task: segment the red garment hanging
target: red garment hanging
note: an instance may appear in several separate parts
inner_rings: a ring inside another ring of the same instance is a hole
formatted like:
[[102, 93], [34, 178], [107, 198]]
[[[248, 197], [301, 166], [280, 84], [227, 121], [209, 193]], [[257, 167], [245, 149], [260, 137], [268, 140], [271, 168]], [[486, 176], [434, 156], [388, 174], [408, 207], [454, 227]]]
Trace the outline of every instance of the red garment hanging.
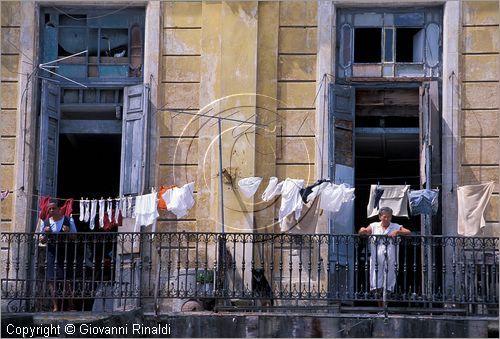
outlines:
[[48, 206], [50, 202], [51, 198], [50, 196], [42, 196], [39, 202], [38, 206], [40, 209], [39, 218], [42, 220], [46, 220], [48, 217]]
[[111, 221], [109, 218], [107, 211], [104, 214], [103, 224], [102, 229], [105, 231], [110, 231], [114, 230], [117, 226], [122, 226], [122, 215], [120, 210], [118, 210], [118, 222], [115, 222], [115, 215], [116, 211], [114, 208], [112, 211]]
[[70, 217], [72, 212], [72, 206], [74, 199], [72, 198], [70, 198], [66, 200], [64, 204], [60, 209], [62, 214], [67, 217]]

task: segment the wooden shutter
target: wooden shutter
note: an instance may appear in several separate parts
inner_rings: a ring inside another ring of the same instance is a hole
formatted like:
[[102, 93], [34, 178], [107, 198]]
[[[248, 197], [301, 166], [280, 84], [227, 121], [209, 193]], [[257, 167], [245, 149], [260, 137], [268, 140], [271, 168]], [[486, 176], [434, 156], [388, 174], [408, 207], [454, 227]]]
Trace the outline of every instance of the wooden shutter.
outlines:
[[146, 184], [145, 177], [147, 163], [147, 148], [146, 135], [148, 118], [149, 100], [149, 88], [142, 84], [126, 87], [124, 89], [124, 102], [122, 128], [122, 150], [121, 167], [120, 190], [120, 195], [133, 194], [142, 194]]
[[42, 90], [40, 114], [40, 139], [39, 188], [40, 195], [44, 196], [48, 195], [55, 197], [57, 193], [57, 177], [58, 157], [59, 135], [59, 130], [60, 114], [59, 110], [60, 100], [60, 90], [59, 86], [47, 80], [42, 80]]
[[[441, 126], [439, 96], [439, 90], [437, 81], [424, 82], [420, 89], [420, 174], [422, 187], [429, 181], [430, 186], [441, 185], [441, 179]], [[430, 173], [425, 172], [427, 163], [429, 166]], [[428, 144], [430, 146], [428, 154], [426, 148]]]
[[329, 106], [330, 128], [330, 176], [334, 178], [334, 164], [338, 164], [347, 166], [354, 167], [354, 123], [355, 99], [354, 88], [350, 86], [331, 84], [329, 86]]
[[[346, 183], [354, 186], [354, 134], [355, 92], [352, 86], [329, 84], [329, 139], [330, 178], [335, 178], [335, 183]], [[348, 245], [344, 237], [344, 241], [333, 242], [329, 250], [330, 254], [329, 256], [330, 264], [339, 268], [332, 280], [332, 284], [330, 287], [333, 292], [352, 292], [353, 282], [353, 268], [352, 244]], [[349, 213], [330, 217], [330, 234], [352, 234], [354, 230], [354, 206]]]

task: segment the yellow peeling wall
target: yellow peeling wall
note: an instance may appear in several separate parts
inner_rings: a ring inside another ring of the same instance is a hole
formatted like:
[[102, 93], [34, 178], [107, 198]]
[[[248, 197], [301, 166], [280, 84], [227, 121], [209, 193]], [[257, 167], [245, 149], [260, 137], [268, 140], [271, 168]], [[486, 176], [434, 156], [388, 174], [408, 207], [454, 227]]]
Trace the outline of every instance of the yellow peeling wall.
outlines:
[[[159, 107], [167, 109], [177, 109], [195, 113], [199, 108], [199, 99], [201, 48], [202, 2], [162, 2], [162, 33], [160, 65]], [[183, 184], [191, 181], [195, 181], [198, 162], [198, 125], [190, 122], [192, 116], [181, 114], [177, 115], [165, 111], [157, 113], [157, 121], [159, 132], [158, 162], [159, 170], [158, 184]], [[183, 220], [177, 221], [174, 214], [164, 212], [160, 213], [159, 231], [170, 231], [196, 230], [195, 220], [197, 204]]]
[[[237, 152], [238, 164], [223, 163], [234, 180], [232, 185], [225, 179], [224, 192], [227, 203], [225, 213], [226, 222], [230, 226], [240, 221], [248, 227], [269, 231], [277, 206], [262, 206], [259, 197], [271, 176], [306, 179], [306, 184], [315, 181], [315, 110], [317, 35], [317, 1], [273, 2], [245, 1], [239, 2], [162, 2], [163, 23], [159, 105], [167, 109], [180, 109], [194, 112], [218, 98], [245, 92], [259, 94], [253, 105], [266, 108], [265, 112], [255, 108], [258, 122], [269, 122], [269, 130], [259, 130], [249, 142], [255, 145], [247, 149], [238, 146], [234, 152], [224, 149], [223, 153], [226, 160]], [[166, 231], [198, 230], [211, 231], [215, 229], [213, 223], [218, 217], [218, 159], [216, 150], [205, 157], [213, 131], [209, 133], [200, 128], [200, 122], [190, 122], [191, 116], [160, 111], [157, 118], [160, 137], [158, 159], [159, 172], [158, 184], [196, 182], [197, 204], [182, 221], [167, 213], [162, 213], [158, 229]], [[264, 180], [254, 199], [254, 208], [237, 193], [237, 180], [250, 175], [262, 176]], [[212, 182], [207, 189], [203, 182], [205, 173], [210, 173]], [[255, 214], [253, 222], [243, 210], [248, 210], [263, 211]], [[242, 36], [243, 41], [234, 41], [233, 36]], [[224, 139], [225, 147], [232, 140]], [[274, 114], [278, 119], [271, 119]]]
[[462, 67], [461, 128], [461, 156], [460, 181], [462, 185], [483, 183], [490, 181], [495, 181], [494, 192], [486, 211], [485, 216], [486, 221], [498, 223], [499, 217], [499, 77], [499, 1], [469, 1], [463, 3], [462, 20], [462, 53], [461, 57]]
[[17, 123], [19, 88], [20, 51], [20, 2], [8, 1], [1, 1], [1, 101], [0, 124], [0, 189], [10, 191], [8, 198], [0, 203], [0, 231], [12, 231], [14, 191], [14, 178], [15, 170]]

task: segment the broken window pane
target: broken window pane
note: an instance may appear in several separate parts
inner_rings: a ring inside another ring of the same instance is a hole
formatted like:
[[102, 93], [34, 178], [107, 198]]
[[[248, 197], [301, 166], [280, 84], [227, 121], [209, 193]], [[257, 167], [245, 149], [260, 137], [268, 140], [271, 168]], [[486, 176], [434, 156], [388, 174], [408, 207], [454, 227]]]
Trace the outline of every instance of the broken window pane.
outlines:
[[354, 63], [377, 63], [381, 62], [381, 40], [382, 28], [356, 28], [355, 31], [355, 35], [354, 40], [355, 44], [354, 49]]
[[396, 62], [411, 62], [418, 63], [423, 62], [423, 54], [424, 38], [425, 34], [423, 29], [419, 28], [396, 28]]

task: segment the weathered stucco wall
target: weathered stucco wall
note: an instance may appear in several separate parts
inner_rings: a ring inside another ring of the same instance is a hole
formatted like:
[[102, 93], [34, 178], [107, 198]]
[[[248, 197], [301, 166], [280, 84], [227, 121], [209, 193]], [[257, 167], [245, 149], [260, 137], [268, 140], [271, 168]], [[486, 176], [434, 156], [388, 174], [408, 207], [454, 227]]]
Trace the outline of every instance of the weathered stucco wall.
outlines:
[[8, 198], [0, 203], [0, 231], [11, 231], [14, 214], [13, 208], [15, 195], [12, 193], [15, 189], [16, 151], [17, 122], [19, 93], [20, 69], [20, 29], [21, 19], [20, 14], [20, 1], [1, 2], [1, 102], [0, 125], [0, 186], [2, 190], [7, 190], [11, 193]]
[[[199, 108], [200, 66], [201, 60], [201, 44], [202, 6], [201, 2], [162, 2], [162, 32], [160, 66], [159, 103], [158, 107], [168, 109], [180, 109], [195, 113]], [[192, 116], [180, 114], [176, 115], [170, 112], [157, 112], [157, 119], [159, 143], [157, 158], [158, 174], [158, 184], [186, 183], [192, 181], [196, 181], [196, 176], [198, 161], [198, 124], [190, 123]], [[162, 211], [160, 215], [159, 231], [196, 230], [196, 214], [198, 203], [186, 217], [181, 220], [176, 220], [175, 215]], [[195, 190], [199, 190], [196, 182]]]
[[461, 107], [461, 155], [460, 180], [462, 185], [483, 183], [490, 181], [495, 181], [494, 192], [486, 211], [485, 218], [487, 222], [498, 223], [499, 217], [499, 87], [499, 1], [468, 1], [463, 3], [462, 23], [463, 35], [461, 59], [462, 64], [461, 81], [462, 86]]
[[[224, 178], [225, 217], [230, 231], [248, 231], [254, 229], [273, 231], [272, 223], [279, 205], [263, 206], [259, 198], [271, 176], [307, 179], [307, 183], [315, 181], [315, 121], [314, 117], [316, 81], [317, 3], [309, 1], [295, 2], [216, 2], [212, 3], [192, 2], [162, 2], [163, 26], [161, 66], [160, 107], [186, 110], [194, 113], [201, 109], [215, 108], [209, 114], [234, 107], [240, 107], [232, 118], [244, 119], [267, 124], [266, 128], [255, 128], [236, 139], [239, 130], [223, 133], [223, 166], [234, 180], [231, 184], [228, 177]], [[160, 230], [183, 230], [215, 231], [221, 227], [215, 222], [220, 220], [219, 203], [217, 132], [215, 122], [197, 121], [192, 116], [165, 112], [158, 113], [159, 141], [158, 163], [159, 169], [158, 184], [196, 182], [197, 204], [182, 221], [167, 213], [161, 213]], [[244, 199], [237, 190], [237, 180], [252, 175], [263, 176], [264, 180], [253, 200]], [[223, 125], [223, 130], [236, 126], [229, 123]], [[253, 218], [248, 212], [259, 210]], [[213, 102], [222, 98], [227, 98], [220, 102]]]

